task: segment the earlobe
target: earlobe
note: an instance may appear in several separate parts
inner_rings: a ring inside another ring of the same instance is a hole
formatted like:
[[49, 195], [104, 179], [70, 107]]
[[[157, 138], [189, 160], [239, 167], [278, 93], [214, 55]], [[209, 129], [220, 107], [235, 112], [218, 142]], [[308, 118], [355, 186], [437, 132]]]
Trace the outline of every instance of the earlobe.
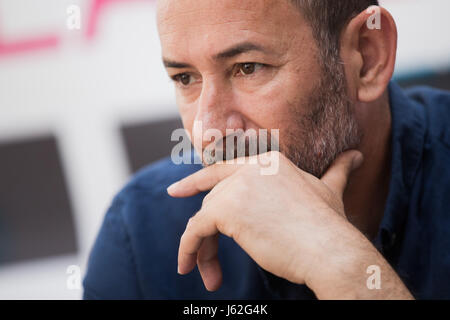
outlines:
[[397, 31], [395, 23], [389, 12], [385, 8], [373, 6], [364, 11], [350, 21], [345, 30], [342, 38], [343, 44], [347, 46], [347, 54], [350, 59], [350, 64], [353, 69], [354, 85], [357, 92], [357, 99], [361, 102], [371, 102], [379, 98], [385, 91], [392, 76], [394, 69], [396, 57], [397, 43]]

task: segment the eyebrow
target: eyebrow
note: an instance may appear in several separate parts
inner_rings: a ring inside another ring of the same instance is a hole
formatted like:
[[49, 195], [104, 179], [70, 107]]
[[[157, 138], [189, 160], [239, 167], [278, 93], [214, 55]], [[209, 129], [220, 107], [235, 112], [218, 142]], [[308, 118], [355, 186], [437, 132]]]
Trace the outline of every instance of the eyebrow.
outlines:
[[243, 42], [223, 51], [219, 53], [214, 56], [214, 59], [219, 60], [230, 58], [251, 51], [259, 51], [265, 53], [268, 51], [262, 47], [261, 46], [251, 42]]
[[166, 68], [176, 68], [180, 69], [185, 68], [192, 68], [192, 66], [186, 63], [178, 62], [166, 59], [163, 59], [163, 63]]
[[[259, 51], [267, 54], [267, 50], [261, 46], [251, 42], [243, 42], [214, 55], [213, 58], [215, 60], [219, 60], [228, 59], [247, 52], [254, 51]], [[163, 63], [166, 68], [176, 68], [180, 69], [185, 68], [193, 68], [190, 64], [175, 61], [163, 58]]]

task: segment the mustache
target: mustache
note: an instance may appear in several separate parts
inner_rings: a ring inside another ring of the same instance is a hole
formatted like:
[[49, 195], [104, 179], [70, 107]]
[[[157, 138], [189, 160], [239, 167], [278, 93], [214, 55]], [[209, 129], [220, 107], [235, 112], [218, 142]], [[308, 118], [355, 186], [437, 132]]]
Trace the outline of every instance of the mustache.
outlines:
[[243, 157], [250, 157], [272, 151], [280, 151], [279, 146], [278, 135], [272, 135], [267, 129], [258, 135], [256, 132], [244, 132], [243, 130], [239, 130], [218, 139], [216, 139], [209, 144], [202, 150], [203, 154], [203, 163], [207, 166], [226, 161], [232, 160]]

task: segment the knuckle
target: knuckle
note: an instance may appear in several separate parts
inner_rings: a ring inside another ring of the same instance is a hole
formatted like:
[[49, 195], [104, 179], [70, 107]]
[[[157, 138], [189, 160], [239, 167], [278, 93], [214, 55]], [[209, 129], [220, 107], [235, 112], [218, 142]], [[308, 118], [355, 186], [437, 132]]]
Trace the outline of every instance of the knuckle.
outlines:
[[240, 243], [240, 237], [242, 233], [243, 229], [243, 227], [241, 223], [238, 222], [240, 221], [233, 221], [233, 223], [228, 224], [225, 231], [226, 231], [228, 236], [230, 237], [238, 243]]
[[198, 217], [198, 216], [196, 213], [194, 216], [190, 217], [187, 224], [186, 229], [190, 229], [194, 227], [197, 221]]
[[186, 243], [188, 242], [186, 242], [188, 238], [187, 232], [185, 231], [182, 235], [180, 239], [180, 243], [179, 250], [181, 252], [185, 252], [186, 248]]
[[207, 204], [211, 201], [212, 197], [212, 192], [210, 192], [203, 198], [202, 203], [202, 208], [206, 207]]

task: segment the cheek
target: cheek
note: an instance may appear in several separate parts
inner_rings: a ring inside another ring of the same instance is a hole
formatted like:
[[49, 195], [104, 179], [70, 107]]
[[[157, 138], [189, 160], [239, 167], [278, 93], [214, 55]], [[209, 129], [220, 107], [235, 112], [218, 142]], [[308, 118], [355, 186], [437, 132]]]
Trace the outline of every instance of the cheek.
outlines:
[[300, 120], [305, 114], [309, 114], [312, 107], [308, 105], [309, 97], [315, 93], [315, 89], [319, 81], [319, 77], [313, 74], [309, 74], [301, 77], [297, 74], [293, 72], [289, 72], [282, 77], [278, 77], [272, 82], [251, 95], [241, 96], [239, 106], [248, 106], [240, 111], [255, 124], [254, 129], [264, 128], [269, 130], [274, 129], [279, 129], [280, 144], [283, 149], [288, 145], [296, 142], [293, 140], [302, 139], [303, 131], [299, 126]]
[[293, 108], [298, 108], [302, 99], [303, 94], [298, 88], [298, 80], [285, 77], [280, 77], [274, 80], [250, 94], [242, 93], [235, 96], [236, 105], [238, 106], [238, 111], [247, 119], [254, 124], [249, 126], [255, 129], [261, 128], [270, 129], [280, 129], [280, 132], [290, 123], [293, 112]]

